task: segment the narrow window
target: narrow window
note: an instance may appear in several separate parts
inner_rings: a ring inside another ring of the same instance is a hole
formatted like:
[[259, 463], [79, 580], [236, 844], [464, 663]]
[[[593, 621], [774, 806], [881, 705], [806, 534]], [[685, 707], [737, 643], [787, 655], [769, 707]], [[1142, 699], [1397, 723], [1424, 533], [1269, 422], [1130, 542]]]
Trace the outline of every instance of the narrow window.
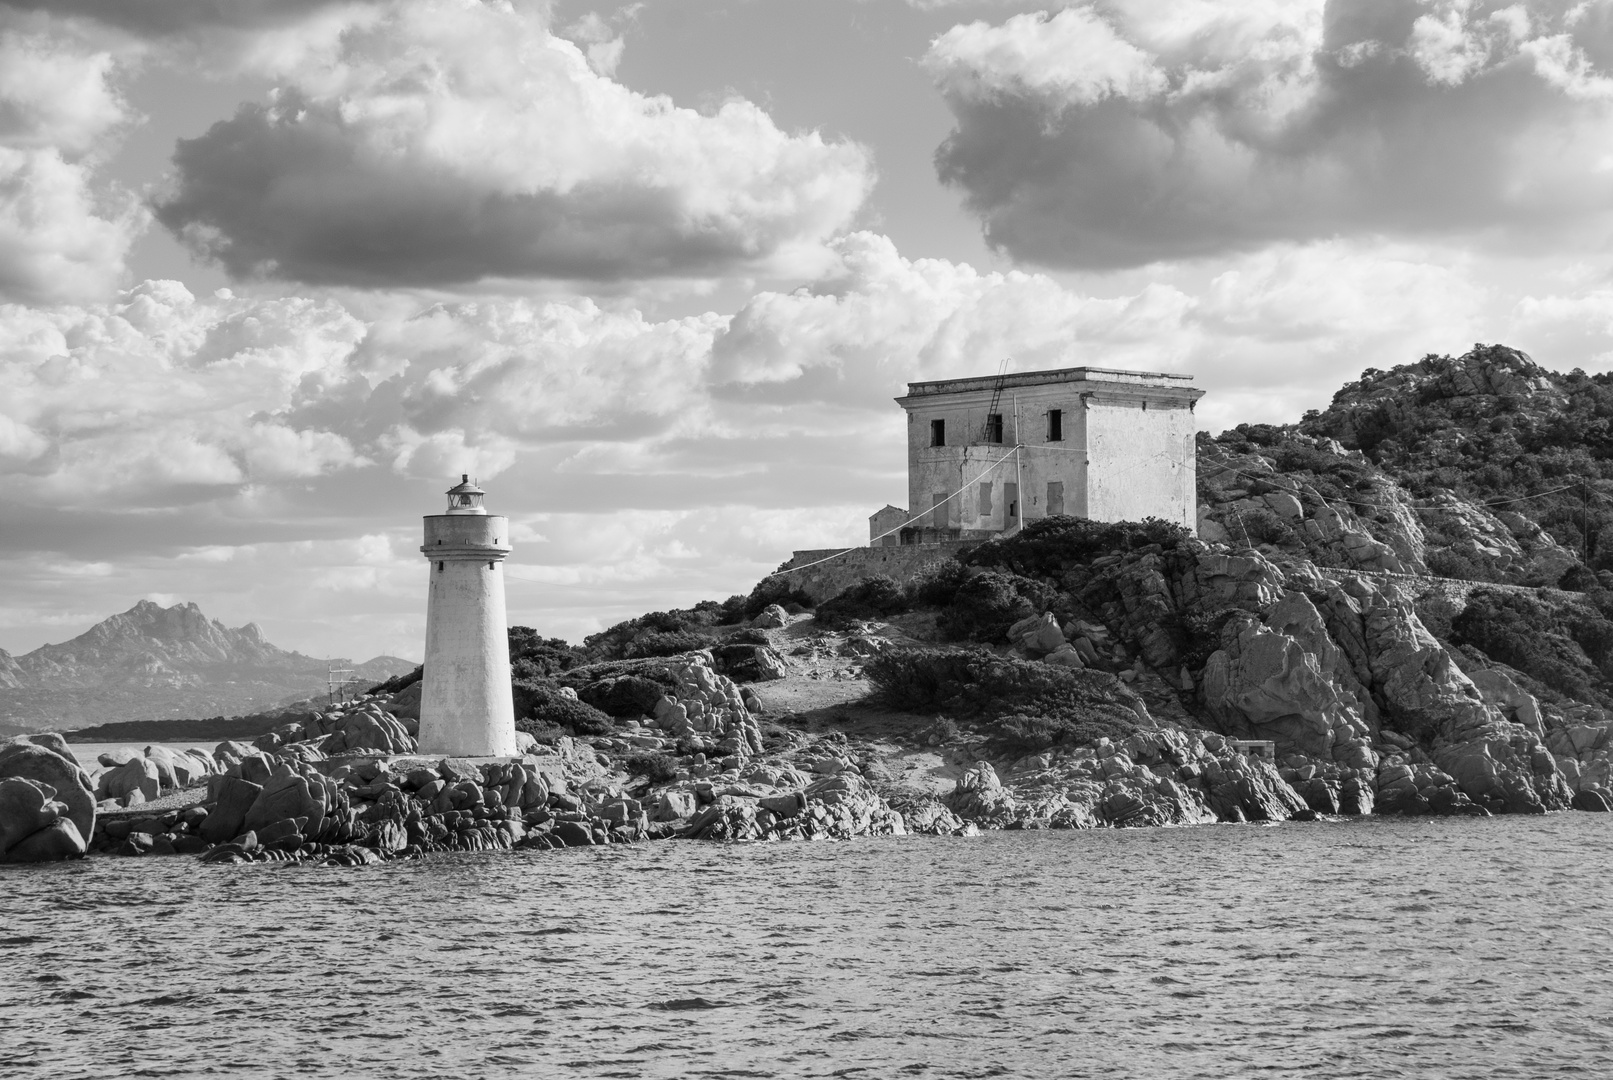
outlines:
[[1047, 439], [1051, 442], [1062, 441], [1064, 437], [1062, 430], [1062, 410], [1048, 410], [1048, 430]]
[[1003, 443], [1003, 416], [999, 413], [988, 414], [986, 425], [986, 441], [990, 443], [999, 444]]
[[1006, 507], [1006, 520], [1011, 521], [1017, 520], [1019, 515], [1018, 500], [1018, 485], [1004, 483], [1004, 499]]
[[1065, 514], [1064, 501], [1064, 486], [1062, 482], [1047, 482], [1047, 511], [1050, 516], [1058, 516]]
[[989, 518], [993, 512], [992, 493], [992, 483], [988, 481], [983, 481], [978, 484], [978, 517]]
[[945, 505], [948, 496], [946, 492], [937, 492], [932, 494], [932, 507], [931, 522], [933, 526], [938, 527], [945, 525], [947, 513]]
[[438, 571], [443, 573], [445, 565], [443, 561], [439, 561], [438, 566]]
[[488, 564], [489, 571], [495, 569], [495, 563], [491, 561]]
[[941, 447], [946, 445], [945, 432], [945, 423], [944, 419], [931, 420], [932, 447]]

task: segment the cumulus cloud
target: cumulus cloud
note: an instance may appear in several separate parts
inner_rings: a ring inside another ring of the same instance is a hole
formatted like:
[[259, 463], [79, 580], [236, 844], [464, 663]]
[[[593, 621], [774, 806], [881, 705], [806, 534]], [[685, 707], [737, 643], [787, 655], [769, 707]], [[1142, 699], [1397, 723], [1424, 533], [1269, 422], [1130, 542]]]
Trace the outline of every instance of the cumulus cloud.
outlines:
[[1511, 252], [1553, 243], [1600, 242], [1586, 222], [1609, 223], [1613, 196], [1605, 181], [1613, 83], [1608, 76], [1613, 27], [1599, 4], [1503, 4], [1478, 0], [1386, 0], [1374, 4], [1289, 0], [1212, 3], [1205, 0], [1086, 0], [1063, 10], [956, 26], [934, 40], [924, 59], [957, 122], [936, 155], [938, 171], [982, 220], [987, 241], [1018, 258], [1056, 267], [1113, 268], [1338, 236], [1467, 237]]
[[757, 105], [734, 99], [709, 116], [628, 90], [594, 69], [610, 66], [607, 55], [590, 60], [575, 44], [551, 34], [538, 14], [478, 0], [424, 0], [390, 7], [371, 21], [351, 26], [326, 51], [312, 50], [287, 59], [279, 91], [177, 148], [172, 190], [157, 202], [157, 217], [197, 251], [220, 262], [233, 275], [361, 285], [455, 285], [490, 278], [624, 279], [702, 276], [759, 268], [800, 271], [822, 256], [822, 242], [849, 223], [873, 181], [867, 151], [811, 133], [787, 135]]
[[48, 303], [106, 297], [120, 281], [128, 248], [145, 224], [145, 213], [130, 195], [116, 190], [96, 191], [93, 175], [100, 151], [113, 131], [129, 119], [125, 104], [109, 85], [114, 59], [106, 52], [88, 52], [46, 37], [4, 31], [0, 33], [0, 299]]
[[947, 260], [905, 258], [885, 236], [856, 232], [833, 242], [834, 267], [799, 290], [758, 292], [734, 314], [657, 318], [584, 300], [481, 299], [428, 304], [401, 294], [359, 293], [343, 298], [195, 296], [174, 282], [148, 282], [103, 305], [0, 308], [0, 511], [14, 606], [108, 614], [107, 596], [161, 591], [199, 600], [214, 614], [281, 627], [281, 643], [336, 653], [398, 650], [420, 630], [417, 519], [461, 471], [481, 475], [519, 544], [510, 579], [512, 618], [575, 638], [625, 616], [744, 589], [795, 548], [860, 542], [868, 511], [905, 493], [905, 422], [893, 401], [908, 381], [976, 374], [1082, 364], [1191, 372], [1209, 393], [1197, 408], [1201, 428], [1293, 419], [1359, 372], [1490, 339], [1521, 346], [1553, 366], [1613, 364], [1613, 295], [1593, 268], [1548, 279], [1525, 266], [1528, 300], [1513, 304], [1469, 261], [1440, 248], [1345, 241], [1279, 245], [1229, 259], [1209, 276], [1171, 267], [1117, 277], [1096, 297], [1038, 272], [987, 272]]

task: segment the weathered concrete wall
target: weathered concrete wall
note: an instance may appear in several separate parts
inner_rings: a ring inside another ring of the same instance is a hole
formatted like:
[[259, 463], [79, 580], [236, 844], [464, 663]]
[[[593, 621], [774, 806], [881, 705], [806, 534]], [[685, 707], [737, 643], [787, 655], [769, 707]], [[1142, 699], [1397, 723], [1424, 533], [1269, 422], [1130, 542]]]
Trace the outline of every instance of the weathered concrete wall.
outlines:
[[501, 564], [508, 553], [508, 520], [502, 516], [440, 515], [426, 517], [422, 553], [430, 560], [426, 640], [418, 743], [420, 753], [470, 757], [514, 755], [517, 751], [510, 679], [505, 591]]
[[1098, 521], [1140, 520], [1152, 515], [1197, 531], [1195, 418], [1188, 407], [1115, 400], [1107, 401], [1091, 399], [1086, 417], [1087, 459], [1087, 516]]
[[[1194, 420], [1192, 405], [1201, 393], [1189, 387], [1185, 376], [1077, 368], [1006, 376], [1000, 386], [996, 377], [910, 384], [908, 396], [898, 399], [908, 413], [909, 506], [915, 516], [930, 510], [940, 497], [964, 489], [962, 494], [914, 523], [917, 529], [950, 530], [965, 537], [1011, 531], [1021, 523], [1061, 512], [1109, 522], [1156, 516], [1196, 530]], [[1017, 445], [1023, 445], [1018, 456], [989, 471], [987, 467]], [[932, 423], [945, 423], [945, 446], [934, 446]], [[986, 421], [993, 412], [1002, 418], [1000, 442]], [[1050, 419], [1057, 409], [1061, 427], [1056, 431]]]
[[[880, 575], [888, 576], [905, 584], [930, 567], [953, 558], [975, 546], [978, 540], [937, 544], [796, 551], [779, 572], [786, 581], [819, 603], [831, 598], [864, 578]], [[794, 570], [828, 558], [840, 552], [845, 554], [805, 569]]]

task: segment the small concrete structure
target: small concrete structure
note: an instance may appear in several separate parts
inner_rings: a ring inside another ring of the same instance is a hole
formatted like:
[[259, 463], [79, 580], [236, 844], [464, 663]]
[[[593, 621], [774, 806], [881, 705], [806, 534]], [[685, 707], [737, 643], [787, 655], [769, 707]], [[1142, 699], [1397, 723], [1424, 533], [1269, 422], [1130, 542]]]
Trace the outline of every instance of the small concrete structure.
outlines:
[[507, 517], [488, 515], [482, 504], [484, 493], [464, 476], [461, 483], [448, 491], [447, 514], [425, 516], [423, 553], [429, 561], [430, 579], [418, 743], [420, 754], [468, 757], [504, 757], [518, 753], [514, 723], [502, 561], [511, 552]]
[[1272, 762], [1276, 761], [1276, 742], [1269, 740], [1227, 739], [1227, 745], [1245, 756]]
[[1138, 520], [1155, 516], [1196, 531], [1196, 459], [1194, 405], [1203, 392], [1190, 386], [1191, 376], [1085, 367], [913, 383], [897, 402], [908, 412], [909, 513], [920, 516], [898, 535], [904, 544], [991, 538], [1018, 530], [1024, 520], [1066, 514], [1102, 521]]
[[901, 542], [898, 529], [909, 519], [906, 510], [888, 504], [869, 518], [870, 545], [887, 546], [898, 546]]

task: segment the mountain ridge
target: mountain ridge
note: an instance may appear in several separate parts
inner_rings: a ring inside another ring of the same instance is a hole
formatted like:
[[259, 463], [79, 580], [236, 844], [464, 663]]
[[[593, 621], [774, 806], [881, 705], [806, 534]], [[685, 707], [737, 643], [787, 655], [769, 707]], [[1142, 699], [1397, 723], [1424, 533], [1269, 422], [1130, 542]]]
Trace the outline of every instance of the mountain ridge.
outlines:
[[[120, 720], [168, 719], [257, 712], [325, 690], [329, 661], [273, 646], [254, 622], [233, 629], [207, 617], [193, 601], [166, 606], [142, 599], [131, 608], [102, 620], [80, 635], [61, 643], [48, 643], [18, 657], [0, 650], [0, 719], [13, 725], [74, 727]], [[383, 654], [357, 665], [340, 658], [359, 680], [376, 681], [413, 669], [413, 662]]]

